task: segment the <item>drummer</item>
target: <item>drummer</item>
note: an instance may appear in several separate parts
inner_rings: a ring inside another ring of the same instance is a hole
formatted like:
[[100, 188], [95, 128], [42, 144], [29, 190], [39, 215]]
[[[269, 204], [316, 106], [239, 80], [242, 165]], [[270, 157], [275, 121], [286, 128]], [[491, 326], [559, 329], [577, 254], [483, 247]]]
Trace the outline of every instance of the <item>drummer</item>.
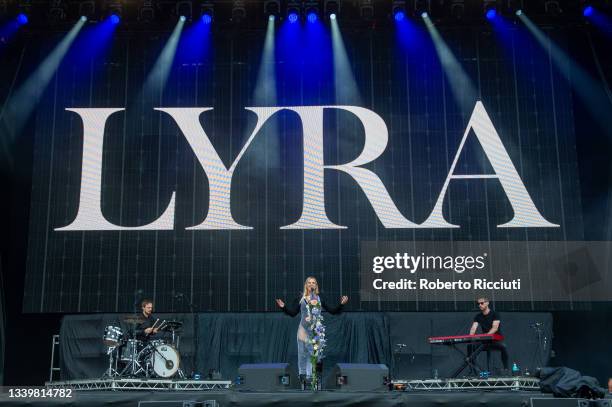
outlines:
[[154, 305], [152, 300], [148, 299], [144, 299], [141, 303], [142, 313], [143, 322], [139, 324], [136, 330], [137, 338], [146, 342], [146, 341], [158, 339], [164, 339], [163, 332], [160, 332], [161, 321], [153, 317], [153, 311]]

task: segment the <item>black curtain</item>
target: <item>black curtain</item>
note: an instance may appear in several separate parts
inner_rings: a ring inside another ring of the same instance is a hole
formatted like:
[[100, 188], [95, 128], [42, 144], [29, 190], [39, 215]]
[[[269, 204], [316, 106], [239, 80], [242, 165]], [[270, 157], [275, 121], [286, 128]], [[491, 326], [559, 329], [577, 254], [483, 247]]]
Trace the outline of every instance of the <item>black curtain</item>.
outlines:
[[[461, 363], [460, 355], [446, 347], [429, 345], [426, 339], [430, 336], [466, 334], [475, 313], [438, 313], [430, 312], [364, 313], [354, 312], [336, 316], [325, 314], [328, 342], [324, 362], [324, 377], [337, 362], [388, 364], [394, 377], [410, 379], [431, 377], [437, 370], [439, 377], [445, 377]], [[218, 371], [224, 379], [235, 379], [240, 365], [246, 363], [289, 362], [295, 374], [297, 367], [297, 351], [296, 336], [299, 318], [291, 318], [281, 313], [204, 313], [200, 314], [158, 314], [159, 318], [180, 320], [185, 323], [180, 345], [181, 367], [188, 376], [192, 371], [194, 321], [197, 322], [197, 345], [195, 370], [204, 376]], [[101, 341], [105, 326], [120, 324], [120, 314], [95, 314], [91, 315], [70, 315], [63, 318], [60, 334], [62, 379], [100, 378], [107, 367], [106, 348]], [[552, 316], [548, 313], [502, 313], [502, 327], [512, 362], [516, 361], [522, 370], [548, 365], [552, 335]], [[492, 354], [492, 368], [500, 367], [499, 355]]]

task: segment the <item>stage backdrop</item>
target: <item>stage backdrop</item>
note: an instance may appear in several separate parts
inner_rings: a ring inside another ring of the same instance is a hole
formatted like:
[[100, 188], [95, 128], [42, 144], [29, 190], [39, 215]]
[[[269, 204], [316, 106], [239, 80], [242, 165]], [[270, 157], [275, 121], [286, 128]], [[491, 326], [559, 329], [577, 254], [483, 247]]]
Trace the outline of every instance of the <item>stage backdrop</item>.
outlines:
[[[141, 297], [152, 297], [159, 312], [196, 311], [273, 311], [275, 298], [291, 298], [300, 293], [305, 276], [316, 275], [326, 298], [334, 300], [344, 293], [350, 297], [348, 310], [452, 310], [473, 308], [459, 301], [429, 303], [425, 295], [414, 301], [361, 301], [359, 271], [362, 242], [407, 241], [549, 241], [582, 240], [583, 232], [571, 90], [545, 50], [512, 30], [507, 38], [465, 29], [442, 32], [468, 79], [449, 74], [424, 28], [408, 42], [398, 41], [394, 31], [342, 31], [345, 53], [339, 52], [326, 26], [290, 32], [279, 26], [273, 45], [264, 48], [265, 32], [217, 33], [192, 44], [186, 27], [164, 87], [164, 74], [150, 74], [169, 35], [122, 34], [96, 46], [77, 40], [51, 82], [37, 110], [27, 272], [24, 305], [25, 312], [130, 312]], [[513, 309], [551, 308], [553, 303], [534, 300]], [[451, 175], [498, 174], [489, 178], [447, 178]], [[498, 227], [516, 218], [521, 205], [522, 221], [515, 227]], [[459, 227], [434, 226], [446, 221]]]

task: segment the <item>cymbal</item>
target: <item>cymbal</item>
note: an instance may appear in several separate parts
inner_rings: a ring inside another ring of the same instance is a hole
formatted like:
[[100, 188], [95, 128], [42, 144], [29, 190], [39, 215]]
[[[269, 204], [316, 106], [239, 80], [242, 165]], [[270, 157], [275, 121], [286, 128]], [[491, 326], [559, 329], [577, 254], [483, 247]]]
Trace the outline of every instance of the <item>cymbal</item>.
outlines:
[[163, 331], [164, 330], [168, 330], [172, 331], [173, 330], [177, 330], [181, 328], [183, 324], [182, 322], [178, 321], [166, 321], [164, 325]]
[[128, 324], [132, 324], [137, 325], [142, 323], [145, 322], [145, 318], [143, 316], [139, 315], [130, 315], [123, 317], [123, 322], [127, 323]]

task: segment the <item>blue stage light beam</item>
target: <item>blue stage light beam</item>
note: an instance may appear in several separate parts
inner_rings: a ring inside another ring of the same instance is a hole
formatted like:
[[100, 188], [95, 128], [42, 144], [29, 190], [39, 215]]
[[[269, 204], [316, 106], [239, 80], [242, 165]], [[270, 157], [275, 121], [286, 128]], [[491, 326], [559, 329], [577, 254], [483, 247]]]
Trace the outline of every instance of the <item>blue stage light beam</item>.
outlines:
[[[277, 105], [277, 99], [275, 59], [275, 18], [269, 18], [267, 25], [266, 34], [257, 79], [253, 95], [253, 100], [254, 106], [264, 106], [272, 107]], [[260, 131], [264, 132], [263, 142], [255, 143], [251, 146], [251, 154], [256, 158], [255, 165], [270, 168], [277, 168], [280, 166], [279, 135], [278, 123], [276, 118], [272, 118]]]
[[0, 120], [3, 126], [7, 131], [7, 136], [1, 137], [2, 147], [3, 151], [8, 151], [7, 147], [21, 132], [30, 115], [36, 106], [50, 81], [53, 77], [63, 59], [85, 23], [81, 18], [64, 37], [47, 57], [42, 61], [38, 67], [7, 101], [0, 115]]
[[314, 23], [317, 21], [318, 17], [316, 13], [311, 11], [307, 15], [307, 21], [310, 23]]
[[404, 20], [405, 18], [405, 13], [403, 10], [399, 9], [394, 12], [394, 17], [395, 21], [399, 22]]
[[172, 67], [178, 44], [186, 19], [182, 16], [181, 16], [169, 38], [148, 75], [143, 88], [143, 92], [155, 96], [161, 97], [170, 73]]
[[496, 18], [497, 14], [497, 12], [495, 8], [491, 8], [486, 11], [486, 17], [488, 20], [492, 20]]
[[0, 44], [4, 44], [8, 42], [11, 38], [19, 29], [19, 28], [28, 23], [28, 17], [24, 14], [19, 14], [17, 17], [9, 21], [4, 25], [0, 27]]
[[357, 85], [353, 73], [339, 27], [337, 20], [333, 19], [331, 22], [332, 46], [333, 55], [334, 75], [335, 97], [337, 104], [354, 105], [361, 105], [361, 96]]
[[583, 14], [585, 18], [607, 36], [612, 38], [612, 19], [607, 15], [596, 8], [592, 6], [588, 6], [583, 9]]
[[211, 42], [212, 36], [212, 15], [209, 15], [211, 22], [207, 23], [204, 16], [208, 14], [203, 14], [201, 19], [195, 20], [193, 24], [183, 30], [180, 39], [175, 57], [175, 63], [192, 65], [197, 63], [201, 66], [211, 59], [212, 46]]
[[572, 86], [578, 96], [587, 108], [594, 119], [598, 122], [602, 129], [608, 131], [609, 125], [610, 112], [612, 108], [612, 95], [604, 94], [604, 90], [607, 86], [593, 79], [590, 74], [579, 65], [560, 47], [531, 21], [524, 12], [519, 18], [524, 24], [537, 41], [544, 51], [548, 53], [552, 61], [558, 70], [562, 75]]
[[429, 17], [424, 17], [423, 19], [433, 42], [436, 52], [441, 63], [444, 72], [447, 78], [454, 97], [461, 109], [465, 112], [471, 112], [478, 97], [478, 93], [473, 82], [467, 74], [462, 66], [446, 43]]
[[115, 25], [120, 23], [120, 17], [116, 14], [112, 14], [109, 18], [111, 23]]

